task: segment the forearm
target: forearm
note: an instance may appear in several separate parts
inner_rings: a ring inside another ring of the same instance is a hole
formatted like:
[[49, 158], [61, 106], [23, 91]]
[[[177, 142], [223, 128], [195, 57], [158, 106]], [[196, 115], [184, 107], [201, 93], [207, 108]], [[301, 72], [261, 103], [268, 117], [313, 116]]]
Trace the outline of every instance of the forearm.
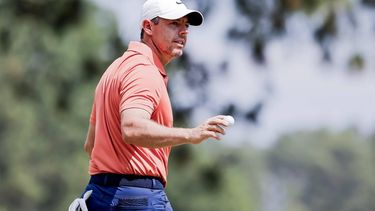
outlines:
[[128, 144], [132, 144], [138, 146], [150, 148], [157, 148], [170, 146], [174, 146], [184, 144], [191, 143], [192, 135], [192, 129], [186, 128], [172, 128], [166, 127], [148, 119], [136, 118], [137, 119], [132, 119], [123, 122], [122, 127], [123, 140]]
[[90, 123], [88, 130], [85, 143], [84, 145], [84, 149], [88, 154], [91, 158], [91, 153], [94, 146], [95, 138], [95, 125], [91, 124]]
[[229, 123], [223, 120], [224, 116], [220, 115], [207, 119], [205, 122], [194, 128], [169, 128], [150, 120], [150, 114], [143, 110], [139, 109], [129, 109], [123, 111], [121, 114], [121, 129], [123, 140], [124, 142], [138, 146], [150, 148], [156, 148], [186, 144], [198, 144], [209, 138], [220, 140], [220, 134], [224, 136], [225, 132], [222, 126], [227, 127]]

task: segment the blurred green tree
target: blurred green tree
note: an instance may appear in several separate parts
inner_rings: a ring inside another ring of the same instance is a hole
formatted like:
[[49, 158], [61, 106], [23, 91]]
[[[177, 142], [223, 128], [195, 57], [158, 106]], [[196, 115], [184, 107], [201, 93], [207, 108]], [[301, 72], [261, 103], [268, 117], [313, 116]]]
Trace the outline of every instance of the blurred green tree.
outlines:
[[87, 181], [87, 159], [83, 152], [82, 147], [84, 141], [92, 98], [96, 83], [101, 74], [110, 61], [122, 51], [124, 47], [119, 40], [114, 21], [109, 14], [101, 13], [88, 2], [81, 0], [47, 1], [23, 0], [6, 0], [0, 2], [0, 136], [0, 182], [0, 210], [66, 210], [69, 201], [76, 197], [82, 190], [83, 186]]
[[[0, 0], [0, 210], [66, 210], [70, 201], [79, 195], [87, 181], [87, 158], [82, 149], [87, 127], [94, 89], [99, 78], [109, 63], [126, 49], [120, 39], [112, 16], [99, 10], [86, 0]], [[374, 175], [375, 147], [375, 135], [368, 140], [351, 132], [336, 135], [323, 132], [313, 133], [290, 134], [267, 152], [254, 149], [250, 146], [223, 148], [209, 142], [201, 147], [179, 146], [172, 151], [168, 191], [171, 200], [176, 210], [203, 210], [262, 210], [262, 205], [273, 199], [265, 199], [262, 192], [264, 188], [266, 174], [272, 174], [282, 183], [287, 185], [290, 198], [289, 210], [375, 210], [373, 197], [375, 193]], [[263, 52], [270, 37], [283, 32], [288, 15], [297, 10], [311, 13], [323, 5], [330, 5], [325, 1], [282, 0], [269, 9], [263, 1], [250, 1], [237, 0], [238, 8], [255, 25], [247, 32], [235, 27], [228, 32], [229, 37], [237, 36], [246, 40], [255, 59], [260, 63], [267, 62]], [[323, 43], [327, 37], [334, 37], [337, 31], [335, 13], [333, 8], [327, 12], [325, 21], [316, 30], [317, 41]], [[205, 67], [200, 64], [192, 64], [186, 54], [179, 65], [192, 66], [190, 74], [202, 74], [201, 81], [197, 82], [192, 79], [192, 84], [201, 85], [208, 77]], [[354, 70], [360, 69], [366, 62], [360, 55], [356, 55], [349, 63]], [[191, 109], [185, 107], [183, 111], [176, 111], [176, 122], [181, 126]], [[256, 120], [256, 113], [261, 110], [260, 105], [248, 116]], [[233, 114], [236, 110], [235, 105], [229, 105], [226, 111]], [[264, 18], [271, 23], [271, 29], [264, 28]], [[365, 5], [374, 5], [373, 0], [362, 0]], [[264, 155], [269, 166], [264, 167]]]
[[169, 174], [169, 184], [170, 188], [167, 188], [168, 195], [175, 210], [184, 211], [205, 211], [209, 210], [222, 211], [232, 210], [241, 211], [252, 211], [261, 210], [261, 186], [259, 182], [262, 176], [263, 168], [260, 153], [250, 146], [244, 145], [241, 149], [236, 147], [232, 148], [225, 147], [221, 147], [216, 143], [208, 142], [197, 148], [190, 145], [180, 146], [176, 147], [172, 153], [172, 159], [170, 159], [170, 168], [172, 169]]
[[[292, 210], [290, 207], [304, 207], [303, 210], [309, 211], [322, 210], [338, 210], [342, 211], [357, 210], [375, 210], [375, 204], [373, 198], [375, 194], [375, 182], [373, 178], [375, 174], [375, 170], [372, 159], [373, 152], [370, 146], [371, 140], [362, 137], [351, 131], [337, 135], [322, 131], [318, 133], [302, 133], [284, 137], [268, 154], [268, 160], [269, 166], [273, 174], [285, 185], [291, 199], [288, 204], [285, 210]], [[299, 203], [299, 206], [292, 203]]]

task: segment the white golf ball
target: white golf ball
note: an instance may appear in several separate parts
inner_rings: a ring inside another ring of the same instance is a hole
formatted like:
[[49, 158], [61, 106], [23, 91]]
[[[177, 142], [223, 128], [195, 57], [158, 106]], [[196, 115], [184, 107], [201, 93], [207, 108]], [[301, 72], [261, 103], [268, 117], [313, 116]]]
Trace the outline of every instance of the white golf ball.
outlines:
[[228, 122], [230, 124], [228, 125], [233, 125], [235, 122], [234, 118], [232, 116], [228, 115], [224, 117], [224, 120]]

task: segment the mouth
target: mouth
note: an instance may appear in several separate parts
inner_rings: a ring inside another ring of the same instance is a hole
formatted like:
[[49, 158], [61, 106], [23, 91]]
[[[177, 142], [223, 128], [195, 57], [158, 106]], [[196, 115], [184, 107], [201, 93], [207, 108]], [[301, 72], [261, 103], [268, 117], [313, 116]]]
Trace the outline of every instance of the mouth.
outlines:
[[175, 40], [174, 43], [178, 44], [179, 47], [184, 47], [185, 43], [185, 41], [181, 39], [177, 40]]

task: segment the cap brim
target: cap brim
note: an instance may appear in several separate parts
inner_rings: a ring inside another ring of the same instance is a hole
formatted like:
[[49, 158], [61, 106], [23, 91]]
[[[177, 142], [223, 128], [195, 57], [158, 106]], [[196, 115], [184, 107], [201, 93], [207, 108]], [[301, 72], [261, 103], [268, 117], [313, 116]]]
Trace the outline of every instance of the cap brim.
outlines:
[[173, 11], [169, 12], [171, 13], [162, 14], [164, 15], [159, 15], [159, 17], [167, 19], [172, 20], [178, 19], [186, 16], [188, 18], [189, 24], [194, 26], [198, 26], [202, 24], [204, 19], [202, 14], [198, 11], [194, 10], [177, 10]]
[[197, 11], [193, 11], [193, 12], [187, 14], [188, 20], [191, 25], [198, 26], [202, 24], [204, 19], [202, 14], [201, 13]]

